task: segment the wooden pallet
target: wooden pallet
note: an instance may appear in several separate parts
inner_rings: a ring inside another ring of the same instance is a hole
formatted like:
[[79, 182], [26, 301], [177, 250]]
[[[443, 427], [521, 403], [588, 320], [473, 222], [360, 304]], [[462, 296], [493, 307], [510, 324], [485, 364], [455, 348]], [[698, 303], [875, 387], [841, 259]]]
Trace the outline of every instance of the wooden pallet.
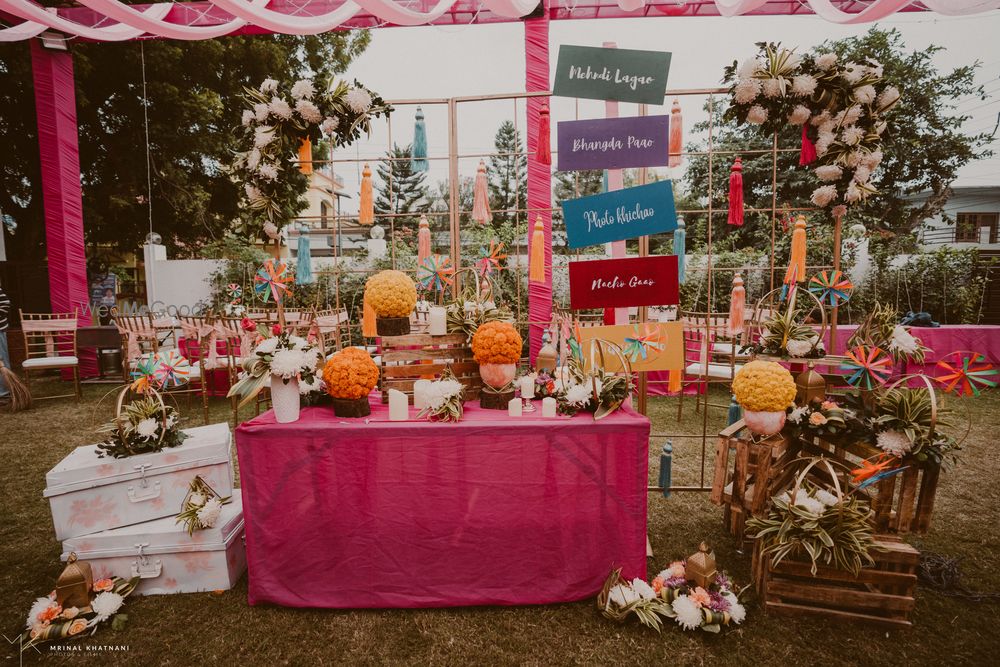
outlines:
[[468, 401], [478, 399], [481, 383], [478, 363], [474, 360], [470, 346], [464, 334], [451, 334], [436, 336], [420, 333], [413, 333], [403, 336], [381, 337], [381, 349], [380, 386], [383, 404], [388, 402], [388, 389], [394, 389], [406, 393], [413, 404], [413, 387], [416, 380], [424, 378], [439, 378], [449, 368], [466, 387], [464, 399]]
[[910, 616], [915, 604], [914, 596], [919, 562], [919, 551], [891, 535], [878, 535], [875, 542], [886, 551], [871, 551], [875, 566], [863, 568], [857, 577], [846, 571], [820, 566], [815, 577], [811, 573], [811, 564], [806, 560], [792, 560], [787, 558], [776, 566], [772, 566], [770, 557], [761, 557], [759, 545], [755, 544], [753, 562], [753, 579], [766, 613], [797, 615], [805, 614], [840, 620], [850, 620], [892, 627], [908, 627], [912, 625]]

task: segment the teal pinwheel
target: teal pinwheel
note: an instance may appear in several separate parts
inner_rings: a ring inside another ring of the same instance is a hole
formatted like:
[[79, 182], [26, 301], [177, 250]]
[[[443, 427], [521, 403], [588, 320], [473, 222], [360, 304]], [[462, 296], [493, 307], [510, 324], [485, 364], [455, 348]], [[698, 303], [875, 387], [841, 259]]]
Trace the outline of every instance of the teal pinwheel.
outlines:
[[634, 363], [640, 360], [648, 361], [651, 355], [655, 356], [665, 348], [665, 344], [660, 341], [660, 328], [654, 325], [645, 325], [641, 331], [637, 323], [633, 328], [632, 335], [624, 338], [625, 346], [623, 352], [628, 357], [630, 362]]
[[825, 305], [836, 307], [848, 301], [854, 288], [853, 283], [840, 270], [829, 271], [825, 270], [810, 279], [808, 289]]
[[953, 352], [937, 362], [937, 367], [941, 373], [934, 379], [943, 385], [946, 392], [951, 392], [961, 396], [979, 396], [982, 388], [996, 388], [998, 383], [995, 379], [1000, 372], [983, 354], [972, 352]]
[[427, 257], [417, 268], [417, 280], [423, 290], [442, 291], [453, 283], [454, 270], [450, 257], [436, 253]]
[[871, 390], [886, 383], [891, 375], [893, 361], [890, 355], [878, 347], [858, 346], [846, 352], [847, 359], [840, 366], [840, 370], [848, 372], [846, 380], [851, 386], [866, 390]]
[[479, 274], [483, 277], [491, 275], [494, 271], [498, 272], [502, 270], [501, 260], [506, 259], [507, 255], [504, 252], [504, 243], [491, 240], [488, 251], [485, 246], [480, 248], [478, 257], [475, 264]]
[[277, 262], [273, 259], [269, 259], [258, 270], [254, 278], [255, 283], [254, 288], [257, 295], [264, 303], [273, 298], [275, 303], [280, 303], [284, 295], [290, 293], [290, 284], [294, 282], [294, 277], [288, 270], [288, 265], [283, 262]]

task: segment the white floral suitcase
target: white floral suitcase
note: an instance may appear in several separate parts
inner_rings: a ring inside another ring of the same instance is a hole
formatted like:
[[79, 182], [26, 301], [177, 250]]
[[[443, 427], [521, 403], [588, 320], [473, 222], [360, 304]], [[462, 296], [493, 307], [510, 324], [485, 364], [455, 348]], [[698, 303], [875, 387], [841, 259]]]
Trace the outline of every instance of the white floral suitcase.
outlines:
[[183, 523], [177, 523], [174, 516], [64, 540], [62, 560], [66, 560], [71, 552], [91, 564], [94, 579], [116, 576], [124, 578], [141, 577], [135, 593], [145, 595], [199, 592], [230, 589], [238, 581], [246, 570], [242, 500], [238, 492], [229, 504], [224, 505], [214, 528], [197, 530], [190, 536]]
[[199, 474], [221, 496], [232, 495], [233, 471], [230, 459], [231, 434], [227, 422], [184, 430], [190, 436], [179, 446], [152, 453], [123, 458], [101, 458], [95, 445], [78, 447], [47, 473], [44, 495], [49, 500], [57, 539], [61, 540], [178, 514], [192, 478]]

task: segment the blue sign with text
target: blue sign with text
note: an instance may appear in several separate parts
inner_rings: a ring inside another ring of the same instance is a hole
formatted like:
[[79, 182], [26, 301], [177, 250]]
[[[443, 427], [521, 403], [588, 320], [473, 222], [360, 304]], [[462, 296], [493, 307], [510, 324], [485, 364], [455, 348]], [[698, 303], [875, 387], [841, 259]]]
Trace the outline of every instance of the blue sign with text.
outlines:
[[639, 186], [561, 202], [566, 227], [568, 247], [577, 248], [675, 230], [678, 225], [671, 180], [665, 180]]

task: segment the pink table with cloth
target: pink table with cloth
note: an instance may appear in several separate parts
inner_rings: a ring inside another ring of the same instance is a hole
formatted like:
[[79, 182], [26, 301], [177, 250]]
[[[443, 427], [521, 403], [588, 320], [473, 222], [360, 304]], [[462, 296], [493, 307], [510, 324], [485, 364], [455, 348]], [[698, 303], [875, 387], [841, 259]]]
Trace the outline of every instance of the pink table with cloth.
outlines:
[[622, 567], [626, 577], [646, 577], [646, 523], [649, 420], [626, 407], [596, 423], [590, 414], [544, 420], [538, 411], [517, 419], [467, 403], [464, 420], [456, 424], [421, 421], [388, 422], [388, 409], [373, 397], [369, 420], [337, 418], [329, 407], [303, 408], [299, 422], [276, 425], [271, 410], [239, 426], [236, 435], [246, 527], [250, 604], [273, 603], [296, 607], [352, 608], [538, 604], [578, 600], [596, 595], [612, 568]]

